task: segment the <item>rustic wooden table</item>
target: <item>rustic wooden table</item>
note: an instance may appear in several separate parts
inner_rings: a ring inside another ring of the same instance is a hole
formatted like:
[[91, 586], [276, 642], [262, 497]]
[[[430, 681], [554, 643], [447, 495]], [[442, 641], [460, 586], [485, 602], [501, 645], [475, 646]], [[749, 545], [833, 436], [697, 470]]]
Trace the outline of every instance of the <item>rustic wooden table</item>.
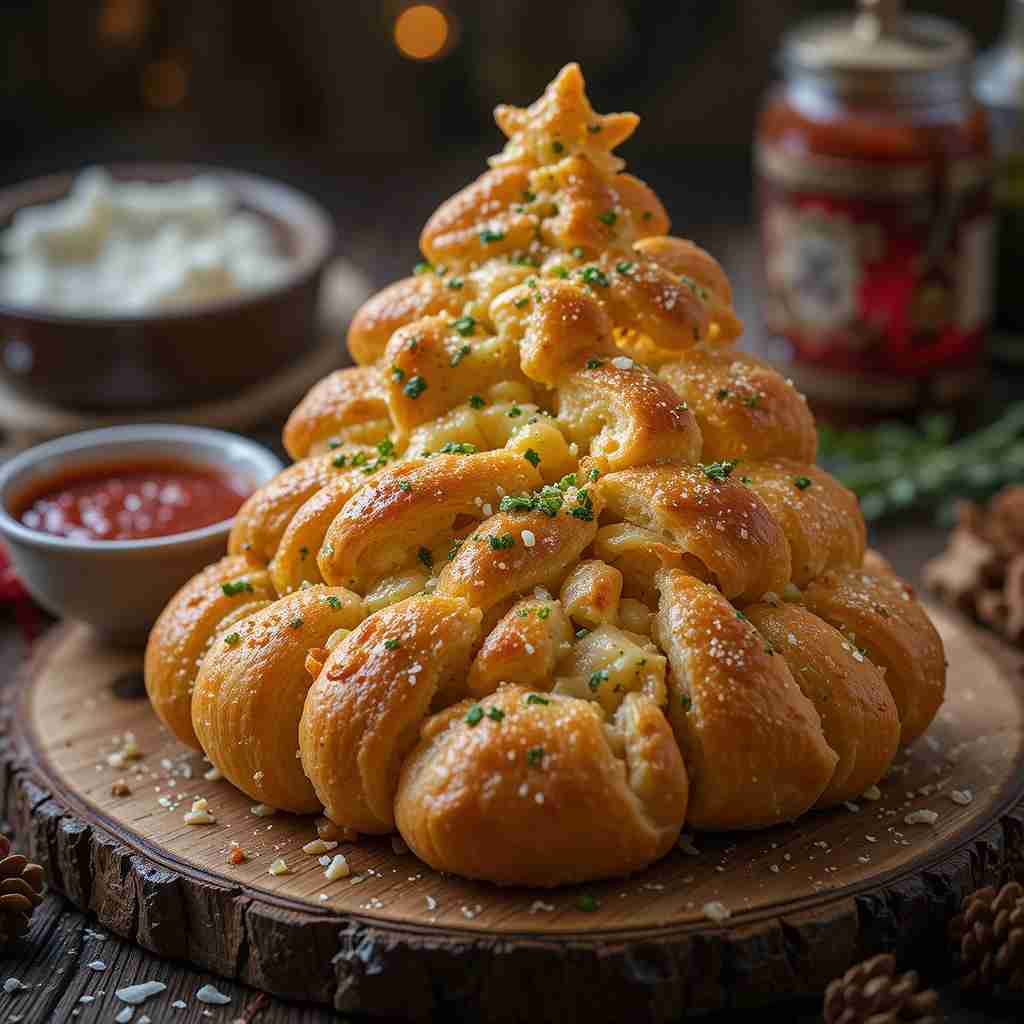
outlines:
[[[134, 1014], [137, 1024], [147, 1015], [156, 1024], [206, 1024], [211, 1021], [269, 1024], [323, 1024], [338, 1017], [327, 1010], [270, 999], [247, 987], [177, 964], [164, 961], [101, 930], [90, 918], [74, 909], [60, 895], [50, 894], [35, 914], [30, 934], [0, 966], [0, 985], [9, 978], [18, 978], [27, 988], [9, 994], [0, 990], [0, 1024], [43, 1024], [50, 1021], [72, 1022], [112, 1021], [124, 1007], [113, 995], [116, 989], [146, 981], [163, 981], [168, 989]], [[941, 548], [943, 533], [929, 525], [888, 526], [874, 531], [874, 543], [893, 561], [900, 572], [912, 580], [918, 578], [923, 561]], [[954, 986], [939, 975], [929, 980], [939, 985], [947, 1020], [956, 1024], [1021, 1020], [1021, 1005], [983, 1008], [961, 1006]], [[0, 669], [9, 679], [25, 656], [25, 646], [12, 621], [0, 621]], [[808, 1024], [821, 1018], [817, 1003], [805, 1003], [785, 1007], [793, 1024]], [[210, 1006], [197, 1000], [194, 995], [204, 984], [212, 984], [232, 999], [228, 1006]], [[703, 1018], [714, 1024], [762, 1019], [764, 1011], [730, 1012]], [[5, 779], [0, 802], [8, 788]], [[102, 970], [89, 966], [102, 962]], [[185, 1006], [171, 1007], [178, 1000]]]

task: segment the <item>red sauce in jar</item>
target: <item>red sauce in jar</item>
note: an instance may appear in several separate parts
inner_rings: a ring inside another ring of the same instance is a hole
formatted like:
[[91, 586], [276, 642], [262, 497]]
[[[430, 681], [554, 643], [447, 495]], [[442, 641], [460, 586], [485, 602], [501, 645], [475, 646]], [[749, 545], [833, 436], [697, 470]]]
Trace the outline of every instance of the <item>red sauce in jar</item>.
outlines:
[[108, 463], [74, 470], [46, 481], [21, 498], [12, 513], [22, 525], [39, 532], [75, 540], [102, 541], [136, 540], [184, 533], [227, 520], [235, 514], [253, 489], [251, 482], [241, 476], [193, 464], [155, 461], [143, 463]]

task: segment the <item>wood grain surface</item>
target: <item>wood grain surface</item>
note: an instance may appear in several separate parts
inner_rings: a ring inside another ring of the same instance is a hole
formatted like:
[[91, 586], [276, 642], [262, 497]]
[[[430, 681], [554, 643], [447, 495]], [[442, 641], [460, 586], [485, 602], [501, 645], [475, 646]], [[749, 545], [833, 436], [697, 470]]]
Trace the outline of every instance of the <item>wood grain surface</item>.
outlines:
[[[159, 954], [249, 982], [265, 991], [354, 1010], [422, 1019], [457, 1005], [462, 1016], [491, 1020], [674, 1019], [682, 1010], [748, 1006], [818, 991], [849, 963], [881, 947], [918, 955], [943, 942], [941, 926], [963, 893], [1002, 874], [1022, 854], [1024, 814], [1015, 808], [1024, 791], [1024, 712], [1017, 657], [960, 622], [936, 611], [951, 663], [949, 698], [928, 735], [900, 759], [881, 787], [882, 797], [806, 818], [793, 825], [759, 833], [696, 838], [697, 856], [678, 851], [643, 875], [623, 881], [545, 892], [509, 890], [439, 876], [383, 839], [342, 845], [354, 877], [328, 884], [316, 858], [300, 851], [313, 836], [312, 821], [282, 814], [261, 819], [228, 783], [206, 781], [202, 756], [185, 751], [162, 731], [142, 695], [138, 654], [104, 648], [81, 626], [62, 627], [49, 636], [27, 668], [7, 757], [8, 814], [57, 887], [104, 926]], [[117, 769], [107, 762], [126, 732], [132, 732], [144, 757]], [[208, 798], [218, 824], [190, 828], [182, 816], [197, 796]], [[726, 922], [709, 922], [702, 909], [717, 900], [732, 911]], [[226, 863], [230, 841], [240, 843], [250, 860], [236, 867]], [[936, 824], [906, 824], [908, 813], [934, 809]], [[267, 869], [274, 859], [285, 858], [291, 873], [273, 878]], [[112, 796], [111, 784], [124, 778], [132, 795]], [[583, 893], [599, 902], [594, 913], [578, 909]]]

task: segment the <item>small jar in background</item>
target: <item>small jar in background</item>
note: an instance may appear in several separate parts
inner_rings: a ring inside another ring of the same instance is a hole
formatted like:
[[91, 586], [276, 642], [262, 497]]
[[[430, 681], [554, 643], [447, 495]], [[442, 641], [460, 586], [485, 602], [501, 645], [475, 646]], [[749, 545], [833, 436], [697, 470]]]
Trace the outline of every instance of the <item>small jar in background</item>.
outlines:
[[972, 49], [970, 37], [948, 21], [902, 12], [899, 2], [863, 0], [860, 13], [817, 19], [798, 27], [784, 39], [781, 56], [783, 79], [766, 97], [759, 119], [756, 143], [769, 356], [791, 376], [820, 416], [837, 423], [853, 424], [941, 408], [968, 407], [984, 385], [983, 344], [991, 315], [992, 220], [990, 186], [990, 145], [987, 117], [971, 95], [969, 72]]
[[[1005, 331], [1024, 332], [1024, 290], [1021, 286], [1020, 272], [1024, 262], [1024, 0], [1009, 0], [1006, 31], [996, 46], [978, 59], [974, 92], [987, 111], [991, 123], [995, 166], [994, 202], [997, 220], [996, 293], [996, 327]], [[1019, 363], [1024, 361], [1024, 337], [1006, 337], [997, 349]]]

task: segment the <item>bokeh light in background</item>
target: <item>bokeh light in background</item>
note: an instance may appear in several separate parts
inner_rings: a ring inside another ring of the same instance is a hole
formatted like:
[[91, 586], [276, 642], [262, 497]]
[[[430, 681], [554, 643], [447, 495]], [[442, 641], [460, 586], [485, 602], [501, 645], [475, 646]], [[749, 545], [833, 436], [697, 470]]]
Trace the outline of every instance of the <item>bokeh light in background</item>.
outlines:
[[450, 50], [454, 42], [454, 25], [450, 16], [436, 6], [428, 4], [414, 4], [401, 11], [395, 21], [394, 28], [395, 44], [404, 57], [420, 61], [433, 60], [443, 56]]
[[171, 109], [180, 105], [186, 97], [188, 88], [188, 71], [184, 60], [174, 56], [170, 56], [147, 65], [142, 73], [142, 91], [144, 98], [149, 106], [156, 109]]

